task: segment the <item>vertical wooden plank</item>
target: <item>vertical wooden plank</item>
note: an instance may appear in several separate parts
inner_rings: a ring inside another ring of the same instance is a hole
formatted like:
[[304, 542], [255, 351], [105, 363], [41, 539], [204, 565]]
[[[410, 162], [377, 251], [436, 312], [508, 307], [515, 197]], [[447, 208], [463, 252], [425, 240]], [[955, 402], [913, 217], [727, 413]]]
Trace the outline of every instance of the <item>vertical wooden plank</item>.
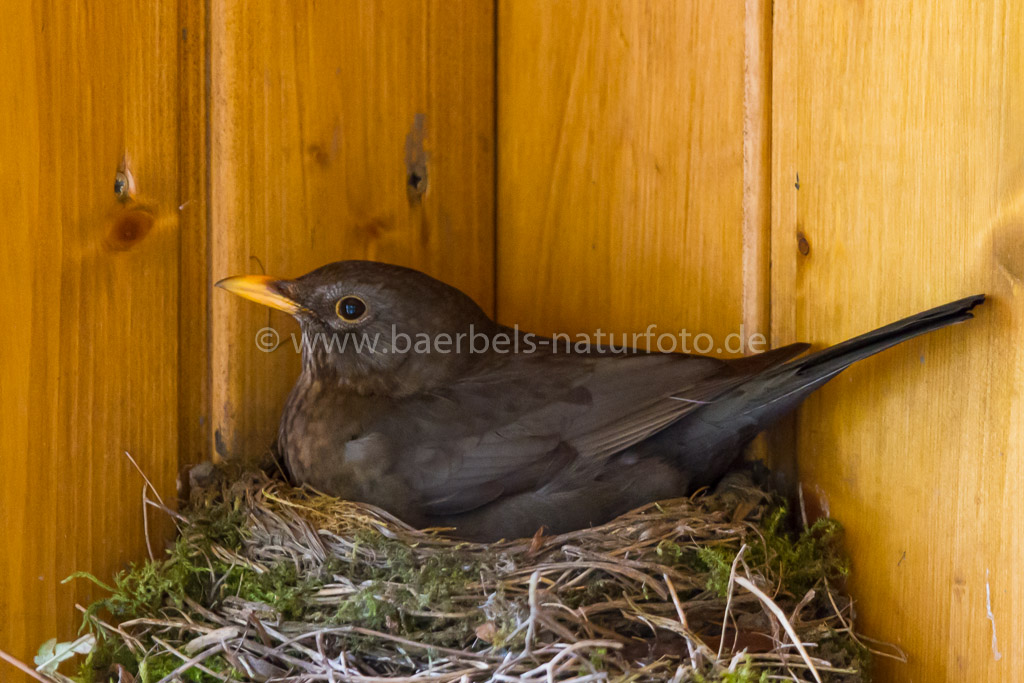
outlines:
[[[795, 149], [796, 128], [786, 123], [796, 99], [798, 80], [795, 50], [780, 47], [797, 34], [794, 26], [795, 12], [785, 11], [780, 4], [773, 3], [771, 18], [772, 46], [771, 54], [770, 137], [770, 189], [769, 210], [771, 223], [769, 233], [770, 270], [769, 325], [771, 347], [777, 348], [797, 341], [795, 323], [795, 284], [799, 241], [796, 204], [799, 181], [795, 167], [796, 161], [790, 151]], [[766, 448], [776, 482], [784, 493], [792, 499], [799, 487], [796, 457], [796, 426], [798, 414], [784, 418], [765, 435]]]
[[499, 3], [498, 109], [499, 169], [498, 196], [498, 312], [502, 322], [549, 334], [642, 333], [653, 323], [660, 333], [710, 333], [715, 339], [713, 353], [744, 323], [744, 206], [744, 0], [704, 2], [624, 1], [594, 3], [506, 0]]
[[211, 457], [210, 381], [211, 372], [209, 296], [211, 288], [208, 211], [209, 170], [208, 119], [209, 87], [208, 59], [207, 0], [180, 0], [178, 9], [179, 139], [179, 204], [181, 256], [179, 266], [179, 424], [179, 472]]
[[799, 419], [799, 464], [806, 491], [847, 526], [861, 631], [903, 646], [911, 663], [878, 662], [883, 680], [1013, 680], [1024, 664], [1024, 590], [1018, 576], [1024, 561], [1024, 508], [1017, 502], [1024, 471], [1024, 404], [1020, 389], [1024, 384], [1024, 294], [1024, 91], [1024, 50], [1020, 38], [1024, 12], [1018, 3], [990, 0], [964, 8], [940, 3], [802, 3], [776, 2], [774, 127], [773, 252], [784, 266], [773, 277], [773, 327], [780, 337], [828, 344], [935, 304], [983, 290], [992, 296], [972, 323], [916, 340], [856, 366], [807, 401]]
[[[336, 259], [371, 258], [418, 267], [463, 289], [488, 309], [493, 302], [494, 72], [494, 10], [491, 2], [428, 0], [396, 4], [384, 1], [332, 3], [211, 1], [212, 104], [211, 109], [212, 266], [215, 277], [263, 271], [293, 277]], [[288, 335], [296, 329], [286, 317], [217, 291], [212, 298], [215, 438], [217, 454], [255, 456], [272, 442], [285, 396], [298, 372], [298, 357]], [[258, 330], [270, 325], [280, 332], [282, 344], [274, 353], [261, 352], [253, 341]]]
[[[173, 501], [177, 454], [178, 255], [178, 33], [176, 3], [9, 3], [0, 26], [0, 202], [5, 212], [0, 269], [4, 274], [3, 333], [0, 337], [0, 520], [0, 647], [30, 662], [41, 642], [52, 636], [71, 639], [81, 623], [73, 603], [90, 601], [95, 591], [84, 581], [62, 586], [58, 582], [77, 569], [107, 575], [145, 554], [140, 497], [142, 482], [123, 453], [130, 450], [164, 497]], [[124, 156], [136, 182], [136, 202], [122, 206], [114, 195], [115, 172]], [[153, 515], [152, 524], [166, 532], [165, 520]]]
[[[770, 332], [770, 198], [771, 176], [770, 144], [771, 120], [771, 0], [744, 0], [744, 81], [743, 104], [743, 186], [742, 207], [743, 223], [741, 264], [743, 305], [742, 324], [748, 334], [758, 333], [766, 340]], [[770, 440], [758, 437], [748, 448], [748, 456], [769, 462], [780, 479], [794, 480], [793, 467], [778, 457], [773, 458]]]
[[770, 258], [770, 177], [771, 7], [771, 0], [744, 0], [744, 83], [743, 106], [743, 244], [742, 257], [743, 279], [743, 322], [746, 329], [767, 334], [770, 318], [770, 288], [769, 284]]
[[780, 347], [797, 341], [795, 319], [795, 291], [797, 260], [799, 248], [798, 222], [796, 212], [799, 181], [795, 158], [797, 129], [795, 120], [799, 73], [797, 50], [787, 42], [797, 38], [795, 5], [779, 2], [774, 4], [772, 14], [771, 115], [770, 252], [770, 326], [772, 347]]

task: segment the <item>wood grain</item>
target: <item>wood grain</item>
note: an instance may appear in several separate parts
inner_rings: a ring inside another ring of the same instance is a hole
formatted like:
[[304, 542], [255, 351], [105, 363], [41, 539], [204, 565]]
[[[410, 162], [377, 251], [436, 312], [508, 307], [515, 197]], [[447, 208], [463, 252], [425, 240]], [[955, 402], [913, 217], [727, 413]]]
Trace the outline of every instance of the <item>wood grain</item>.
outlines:
[[717, 347], [744, 322], [744, 211], [744, 0], [706, 2], [626, 1], [592, 3], [504, 0], [499, 2], [498, 75], [498, 311], [501, 321], [544, 334], [642, 333], [653, 323], [661, 333], [678, 334], [681, 329], [714, 335]]
[[212, 454], [210, 394], [211, 385], [210, 312], [211, 278], [209, 217], [209, 150], [208, 137], [209, 79], [207, 71], [207, 3], [203, 0], [180, 0], [178, 10], [179, 39], [178, 56], [179, 97], [178, 156], [180, 239], [179, 284], [179, 361], [178, 365], [179, 437], [179, 473], [187, 480], [184, 470], [189, 466], [210, 459]]
[[809, 400], [799, 415], [799, 465], [806, 493], [846, 525], [861, 632], [898, 644], [910, 654], [910, 664], [879, 661], [880, 680], [930, 681], [1013, 680], [1024, 665], [1024, 592], [1019, 574], [1024, 562], [1024, 509], [1017, 500], [1024, 471], [1024, 408], [1020, 388], [1024, 382], [1024, 294], [1024, 51], [1020, 39], [1024, 13], [1018, 3], [994, 1], [973, 4], [969, 12], [948, 3], [801, 3], [785, 0], [775, 3], [773, 110], [773, 245], [772, 312], [775, 343], [802, 339], [820, 344], [834, 342], [933, 305], [983, 290], [992, 296], [974, 321], [906, 344], [851, 369]]
[[[494, 192], [494, 9], [490, 2], [434, 0], [396, 4], [387, 2], [329, 3], [297, 2], [242, 3], [213, 0], [210, 9], [213, 89], [211, 107], [212, 268], [214, 277], [261, 272], [290, 278], [336, 259], [369, 258], [418, 267], [466, 291], [485, 307], [493, 310]], [[288, 337], [296, 328], [285, 316], [217, 291], [212, 298], [214, 442], [220, 456], [255, 456], [273, 441], [283, 401], [298, 371], [298, 358]], [[282, 346], [272, 354], [259, 351], [253, 341], [257, 331], [269, 325], [280, 331]]]
[[[62, 586], [58, 582], [78, 569], [104, 576], [145, 555], [141, 507], [142, 480], [123, 453], [130, 450], [164, 498], [174, 501], [177, 454], [177, 403], [179, 223], [178, 156], [180, 131], [189, 114], [178, 113], [178, 7], [176, 3], [7, 3], [0, 27], [0, 202], [5, 210], [0, 270], [4, 275], [4, 334], [0, 336], [0, 543], [0, 647], [29, 662], [41, 643], [52, 636], [70, 640], [81, 622], [73, 603], [90, 601], [95, 591], [84, 581]], [[125, 156], [137, 187], [134, 200], [124, 205], [114, 197], [115, 172]], [[168, 533], [166, 519], [152, 514], [153, 543], [159, 549]], [[15, 676], [5, 665], [0, 677]]]
[[[4, 208], [5, 335], [0, 336], [0, 548], [0, 647], [28, 661], [42, 640], [72, 637], [78, 622], [71, 605], [93, 597], [87, 584], [57, 585], [77, 568], [105, 576], [145, 553], [136, 474], [122, 452], [131, 451], [165, 498], [173, 499], [176, 469], [208, 455], [254, 456], [272, 441], [284, 397], [297, 372], [289, 319], [208, 288], [219, 277], [251, 271], [293, 276], [335, 259], [368, 257], [420, 267], [464, 289], [505, 322], [543, 333], [677, 331], [753, 334], [770, 317], [773, 345], [801, 339], [826, 344], [975, 290], [994, 295], [972, 323], [915, 341], [850, 370], [809, 401], [797, 419], [799, 464], [808, 499], [846, 523], [862, 632], [900, 644], [912, 656], [909, 664], [880, 663], [882, 680], [1007, 680], [1024, 665], [1022, 509], [1015, 496], [1024, 472], [1021, 327], [1024, 323], [1024, 52], [1018, 39], [1024, 11], [1006, 0], [979, 2], [968, 14], [940, 4], [840, 3], [746, 0], [505, 1], [470, 1], [248, 3], [185, 0], [142, 7], [125, 2], [8, 4], [0, 34], [0, 203]], [[137, 186], [133, 201], [118, 203], [112, 191], [115, 171], [125, 156]], [[270, 325], [283, 336], [280, 350], [262, 354], [253, 341], [258, 329]], [[157, 549], [167, 522], [151, 519]], [[771, 220], [769, 277], [766, 212]]]
[[743, 271], [743, 322], [747, 330], [768, 333], [770, 321], [770, 222], [771, 62], [771, 0], [744, 0], [744, 80], [743, 103], [743, 196], [742, 200], [743, 234], [742, 265]]

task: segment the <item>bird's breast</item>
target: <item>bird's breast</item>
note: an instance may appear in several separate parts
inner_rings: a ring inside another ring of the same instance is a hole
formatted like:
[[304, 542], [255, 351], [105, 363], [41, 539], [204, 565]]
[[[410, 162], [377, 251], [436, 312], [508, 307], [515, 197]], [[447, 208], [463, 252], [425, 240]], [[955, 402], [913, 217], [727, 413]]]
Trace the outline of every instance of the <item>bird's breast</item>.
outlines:
[[279, 427], [278, 445], [293, 478], [299, 483], [308, 484], [322, 490], [337, 487], [338, 476], [344, 468], [346, 443], [357, 435], [358, 426], [345, 418], [318, 381], [300, 381], [294, 388], [286, 404]]
[[300, 378], [289, 397], [279, 427], [278, 446], [294, 481], [344, 499], [374, 504], [394, 512], [410, 510], [413, 498], [408, 487], [393, 471], [395, 454], [386, 435], [367, 429], [385, 408], [379, 400], [339, 391], [337, 386], [317, 379]]

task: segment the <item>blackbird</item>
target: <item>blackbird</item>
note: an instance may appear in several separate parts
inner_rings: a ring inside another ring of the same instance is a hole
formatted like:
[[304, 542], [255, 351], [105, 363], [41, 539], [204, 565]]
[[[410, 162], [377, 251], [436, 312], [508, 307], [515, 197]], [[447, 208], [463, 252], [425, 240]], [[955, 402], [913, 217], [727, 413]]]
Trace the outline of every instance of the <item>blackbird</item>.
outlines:
[[329, 264], [291, 281], [261, 276], [233, 276], [216, 284], [228, 291], [294, 315], [302, 329], [302, 370], [288, 398], [279, 426], [277, 447], [293, 479], [335, 496], [376, 505], [415, 525], [454, 527], [456, 536], [479, 541], [528, 536], [541, 528], [558, 533], [600, 523], [647, 502], [677, 496], [722, 477], [747, 442], [852, 363], [918, 335], [974, 317], [969, 311], [985, 299], [981, 294], [943, 305], [797, 359], [810, 345], [797, 343], [757, 355], [727, 360], [695, 355], [649, 353], [619, 349], [575, 349], [495, 323], [464, 293], [416, 270], [377, 262], [345, 261]]

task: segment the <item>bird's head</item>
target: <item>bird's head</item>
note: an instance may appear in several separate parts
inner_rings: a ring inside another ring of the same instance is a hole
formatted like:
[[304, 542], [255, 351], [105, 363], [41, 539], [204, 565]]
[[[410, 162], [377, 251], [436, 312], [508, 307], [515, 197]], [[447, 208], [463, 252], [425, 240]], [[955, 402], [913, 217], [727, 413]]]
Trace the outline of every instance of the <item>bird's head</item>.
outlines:
[[[251, 275], [230, 277], [217, 282], [217, 286], [242, 297], [288, 313], [297, 319], [302, 331], [303, 372], [314, 372], [323, 379], [336, 378], [339, 382], [362, 393], [401, 395], [441, 385], [473, 363], [466, 335], [493, 335], [497, 328], [475, 302], [462, 292], [417, 270], [371, 261], [342, 261], [329, 264], [293, 280]], [[459, 334], [465, 335], [458, 350], [454, 341]]]

